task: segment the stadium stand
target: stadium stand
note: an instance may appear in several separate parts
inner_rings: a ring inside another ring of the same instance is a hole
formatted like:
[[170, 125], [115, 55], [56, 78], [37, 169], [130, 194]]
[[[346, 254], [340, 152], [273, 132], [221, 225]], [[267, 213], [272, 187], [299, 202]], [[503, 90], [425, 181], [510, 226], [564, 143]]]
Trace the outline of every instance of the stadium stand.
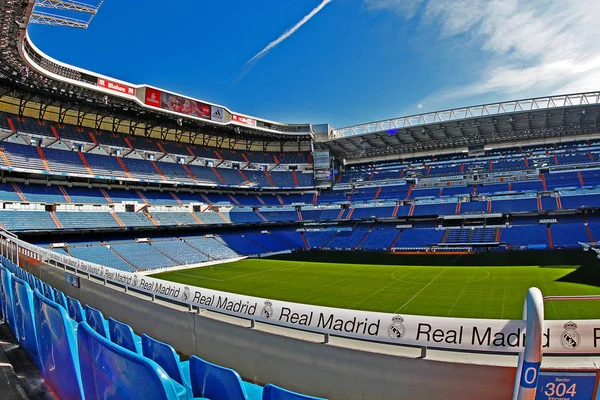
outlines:
[[[6, 320], [11, 331], [18, 339], [19, 344], [41, 372], [45, 382], [55, 394], [63, 398], [77, 399], [90, 398], [104, 398], [115, 392], [122, 394], [134, 393], [141, 398], [187, 399], [209, 396], [213, 398], [233, 398], [222, 396], [238, 395], [250, 399], [272, 399], [281, 396], [319, 400], [314, 397], [306, 396], [271, 385], [265, 387], [267, 397], [263, 397], [263, 387], [249, 382], [243, 381], [235, 371], [192, 356], [191, 361], [182, 361], [171, 346], [156, 340], [147, 335], [137, 336], [127, 324], [110, 318], [107, 322], [99, 311], [87, 305], [83, 309], [77, 300], [68, 298], [80, 317], [73, 319], [65, 306], [71, 309], [61, 292], [40, 281], [49, 288], [49, 292], [43, 293], [30, 286], [30, 282], [37, 282], [37, 278], [2, 256], [0, 267], [0, 301], [3, 316], [13, 316]], [[120, 365], [121, 373], [115, 374], [109, 366]], [[63, 300], [55, 302], [54, 293], [61, 293]], [[108, 368], [98, 368], [98, 359], [102, 361]], [[135, 381], [129, 378], [135, 376]]]

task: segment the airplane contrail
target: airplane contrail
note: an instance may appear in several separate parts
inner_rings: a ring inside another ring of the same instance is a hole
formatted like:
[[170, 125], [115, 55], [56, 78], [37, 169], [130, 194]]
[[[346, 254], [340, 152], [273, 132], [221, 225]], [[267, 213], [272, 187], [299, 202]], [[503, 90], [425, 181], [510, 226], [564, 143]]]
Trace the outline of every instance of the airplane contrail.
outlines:
[[255, 62], [276, 46], [288, 38], [293, 34], [318, 13], [328, 4], [333, 0], [323, 0], [320, 4], [304, 17], [294, 26], [286, 31], [276, 39], [270, 43], [258, 53], [245, 63], [240, 69], [238, 75], [234, 79], [230, 86], [231, 88], [240, 81], [250, 70]]
[[286, 31], [280, 36], [276, 39], [270, 43], [262, 50], [253, 57], [247, 62], [243, 65], [247, 65], [265, 55], [269, 51], [282, 42], [288, 38], [293, 34], [307, 22], [311, 19], [318, 13], [328, 4], [333, 0], [323, 0], [319, 5], [308, 14], [304, 17], [295, 25], [291, 28]]

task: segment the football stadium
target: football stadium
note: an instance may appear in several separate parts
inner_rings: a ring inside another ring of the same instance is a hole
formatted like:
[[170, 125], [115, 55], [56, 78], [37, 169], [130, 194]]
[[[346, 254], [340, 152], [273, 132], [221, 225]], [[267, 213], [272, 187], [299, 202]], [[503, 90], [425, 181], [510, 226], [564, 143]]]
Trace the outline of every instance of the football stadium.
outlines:
[[[325, 124], [275, 122], [160, 87], [124, 81], [51, 58], [35, 45], [27, 30], [34, 23], [85, 29], [102, 5], [53, 0], [0, 0], [0, 370], [1, 399], [465, 399], [596, 399], [600, 373], [600, 260], [600, 92], [562, 94], [451, 109], [338, 128]], [[90, 17], [82, 20], [71, 17], [75, 11]]]

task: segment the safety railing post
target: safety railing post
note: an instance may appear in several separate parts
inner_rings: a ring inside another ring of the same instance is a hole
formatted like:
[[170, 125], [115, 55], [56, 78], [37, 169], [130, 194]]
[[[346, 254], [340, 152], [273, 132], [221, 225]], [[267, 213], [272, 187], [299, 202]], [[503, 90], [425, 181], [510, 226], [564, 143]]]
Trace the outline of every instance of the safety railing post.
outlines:
[[528, 290], [524, 305], [523, 318], [526, 322], [526, 338], [523, 351], [519, 354], [517, 370], [513, 395], [513, 400], [535, 400], [538, 379], [542, 356], [542, 334], [544, 315], [544, 300], [540, 290], [534, 287]]

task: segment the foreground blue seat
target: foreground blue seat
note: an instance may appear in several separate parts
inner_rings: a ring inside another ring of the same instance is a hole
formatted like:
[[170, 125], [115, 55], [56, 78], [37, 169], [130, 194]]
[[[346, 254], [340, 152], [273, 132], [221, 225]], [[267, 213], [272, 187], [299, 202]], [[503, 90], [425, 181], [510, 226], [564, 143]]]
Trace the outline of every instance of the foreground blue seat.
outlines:
[[85, 310], [85, 320], [89, 326], [98, 333], [107, 339], [110, 339], [108, 323], [105, 319], [102, 313], [98, 310], [85, 304], [84, 312]]
[[155, 362], [112, 343], [107, 339], [99, 334], [84, 321], [80, 326], [78, 332], [78, 339], [80, 367], [82, 375], [83, 390], [86, 399], [106, 399], [157, 400], [186, 399], [186, 389], [170, 378], [164, 370]]
[[43, 294], [49, 299], [53, 301], [55, 301], [54, 291], [52, 287], [48, 284], [45, 282], [43, 282]]
[[149, 336], [144, 334], [142, 337], [142, 354], [146, 357], [154, 361], [161, 366], [170, 377], [186, 388], [189, 397], [192, 398], [192, 393], [190, 381], [189, 361], [181, 362], [179, 356], [171, 346], [167, 344], [154, 339]]
[[77, 299], [74, 299], [67, 295], [67, 309], [69, 317], [74, 320], [78, 323], [85, 321], [85, 313], [81, 305]]
[[14, 322], [18, 333], [17, 338], [19, 344], [24, 350], [33, 363], [39, 368], [39, 354], [37, 333], [34, 316], [34, 295], [29, 285], [25, 280], [13, 276], [12, 282], [14, 313]]
[[190, 357], [190, 375], [193, 394], [195, 397], [202, 396], [210, 399], [229, 400], [262, 400], [263, 387], [242, 381], [239, 375], [234, 370], [213, 364], [194, 356]]
[[3, 301], [2, 303], [4, 320], [7, 325], [13, 334], [17, 336], [16, 328], [14, 320], [13, 295], [12, 297], [12, 280], [14, 275], [5, 268], [0, 268], [2, 290]]
[[142, 341], [140, 337], [136, 335], [130, 326], [126, 324], [120, 322], [110, 317], [108, 321], [109, 331], [109, 335], [112, 342], [130, 351], [143, 355], [142, 346]]
[[29, 284], [31, 289], [34, 290], [35, 290], [36, 284], [35, 278], [33, 274], [28, 274], [27, 277], [27, 281]]
[[67, 302], [66, 297], [63, 292], [57, 289], [54, 289], [54, 296], [55, 302], [56, 302], [60, 305], [66, 310], [68, 310]]
[[34, 307], [36, 327], [38, 338], [41, 372], [46, 384], [50, 386], [60, 399], [78, 400], [84, 398], [81, 383], [81, 378], [79, 366], [79, 358], [77, 344], [77, 323], [69, 318], [66, 311], [56, 303], [48, 299], [37, 290], [34, 294]]
[[290, 391], [286, 389], [281, 388], [272, 384], [266, 384], [263, 389], [263, 395], [262, 400], [324, 400], [326, 399], [305, 395]]
[[38, 277], [34, 277], [35, 283], [35, 285], [31, 288], [34, 290], [37, 288], [43, 295], [44, 291], [44, 282], [40, 279]]

